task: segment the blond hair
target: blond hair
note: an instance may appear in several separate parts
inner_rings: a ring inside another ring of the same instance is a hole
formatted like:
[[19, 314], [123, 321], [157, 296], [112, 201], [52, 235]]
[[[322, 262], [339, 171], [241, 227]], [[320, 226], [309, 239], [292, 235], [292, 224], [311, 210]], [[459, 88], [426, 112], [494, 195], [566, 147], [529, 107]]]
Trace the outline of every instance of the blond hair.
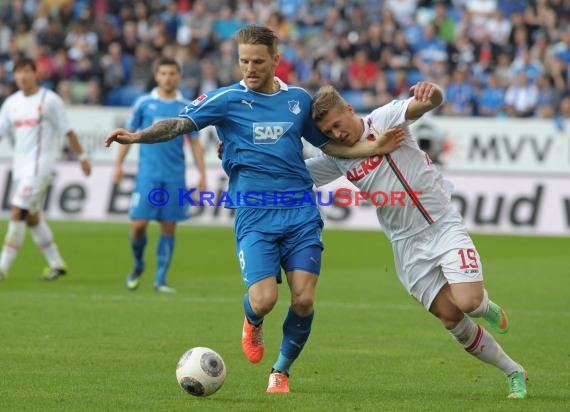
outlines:
[[333, 86], [329, 85], [326, 85], [319, 88], [312, 101], [312, 119], [316, 122], [323, 120], [331, 110], [336, 108], [342, 111], [347, 107], [347, 103]]
[[259, 45], [263, 45], [267, 46], [269, 54], [273, 56], [277, 53], [278, 37], [271, 29], [261, 26], [250, 25], [239, 30], [236, 35], [235, 39], [238, 44]]

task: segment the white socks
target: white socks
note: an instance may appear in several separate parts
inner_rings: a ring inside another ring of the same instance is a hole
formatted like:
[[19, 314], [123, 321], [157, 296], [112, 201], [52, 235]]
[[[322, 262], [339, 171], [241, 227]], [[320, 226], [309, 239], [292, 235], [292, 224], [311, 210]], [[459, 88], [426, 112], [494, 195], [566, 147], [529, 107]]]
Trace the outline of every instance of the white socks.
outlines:
[[16, 257], [20, 248], [22, 245], [24, 240], [26, 223], [23, 221], [18, 221], [10, 220], [8, 224], [8, 229], [0, 257], [0, 269], [4, 274], [8, 271]]
[[50, 268], [62, 268], [64, 264], [57, 246], [53, 240], [53, 236], [50, 227], [41, 219], [39, 223], [36, 227], [31, 227], [31, 232], [34, 242], [38, 245], [47, 261]]
[[521, 370], [520, 366], [507, 355], [496, 341], [492, 335], [481, 326], [477, 324], [466, 315], [458, 324], [455, 328], [449, 331], [452, 336], [462, 345], [467, 352], [484, 362], [492, 364], [501, 370], [507, 375]]
[[485, 288], [483, 298], [479, 307], [472, 311], [472, 312], [468, 313], [469, 316], [477, 318], [480, 317], [484, 316], [488, 309], [489, 303], [488, 293], [487, 292]]

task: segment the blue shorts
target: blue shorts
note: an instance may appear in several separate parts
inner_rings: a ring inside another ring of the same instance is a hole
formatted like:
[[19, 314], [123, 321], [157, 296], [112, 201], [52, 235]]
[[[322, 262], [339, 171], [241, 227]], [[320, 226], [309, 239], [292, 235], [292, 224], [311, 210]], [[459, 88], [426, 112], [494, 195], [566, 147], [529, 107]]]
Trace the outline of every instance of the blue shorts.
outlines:
[[163, 181], [146, 179], [137, 179], [135, 189], [131, 197], [129, 216], [130, 219], [154, 220], [158, 221], [175, 222], [186, 220], [190, 217], [189, 210], [189, 204], [185, 201], [183, 205], [178, 205], [179, 189], [185, 190], [185, 180], [167, 182]]
[[276, 277], [281, 284], [281, 266], [286, 272], [294, 269], [307, 271], [318, 275], [320, 271], [323, 246], [321, 235], [323, 224], [319, 211], [316, 207], [303, 207], [299, 208], [266, 209], [252, 208], [238, 208], [235, 219], [236, 250], [244, 282], [247, 288], [253, 284], [267, 277]]

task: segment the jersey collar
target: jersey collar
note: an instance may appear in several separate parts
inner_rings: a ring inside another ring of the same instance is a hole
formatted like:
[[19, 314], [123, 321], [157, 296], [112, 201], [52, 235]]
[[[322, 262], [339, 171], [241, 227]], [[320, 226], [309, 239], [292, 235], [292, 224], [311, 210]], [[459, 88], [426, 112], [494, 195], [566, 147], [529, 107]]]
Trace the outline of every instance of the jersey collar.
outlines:
[[150, 93], [151, 97], [159, 100], [170, 101], [175, 100], [179, 100], [183, 99], [183, 97], [182, 93], [178, 90], [176, 91], [176, 95], [174, 99], [165, 99], [159, 96], [158, 92], [158, 88], [154, 88]]
[[[281, 79], [276, 76], [274, 78], [279, 84], [281, 92], [282, 91], [288, 91], [288, 85], [281, 80]], [[247, 90], [246, 91], [250, 90], [249, 89], [246, 85], [244, 80], [242, 80], [238, 83]]]

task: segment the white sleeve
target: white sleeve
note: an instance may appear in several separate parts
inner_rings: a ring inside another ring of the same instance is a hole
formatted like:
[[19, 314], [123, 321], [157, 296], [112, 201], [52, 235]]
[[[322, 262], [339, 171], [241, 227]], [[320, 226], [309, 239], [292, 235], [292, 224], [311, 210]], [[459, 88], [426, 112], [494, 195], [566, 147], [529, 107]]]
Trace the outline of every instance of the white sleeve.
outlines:
[[10, 121], [9, 116], [9, 104], [10, 106], [9, 100], [5, 101], [0, 110], [0, 138], [7, 137], [12, 137], [12, 130]]
[[46, 115], [49, 122], [53, 124], [54, 128], [59, 131], [62, 135], [66, 135], [71, 129], [69, 120], [65, 106], [61, 98], [56, 94], [52, 92], [47, 92], [48, 94], [46, 97]]
[[343, 175], [341, 171], [332, 157], [322, 154], [305, 160], [305, 163], [308, 170], [315, 185], [319, 187], [335, 180]]
[[405, 115], [408, 107], [414, 98], [413, 96], [405, 100], [394, 100], [387, 104], [373, 111], [370, 115], [374, 125], [382, 130], [398, 126], [410, 125], [413, 121], [406, 119]]

